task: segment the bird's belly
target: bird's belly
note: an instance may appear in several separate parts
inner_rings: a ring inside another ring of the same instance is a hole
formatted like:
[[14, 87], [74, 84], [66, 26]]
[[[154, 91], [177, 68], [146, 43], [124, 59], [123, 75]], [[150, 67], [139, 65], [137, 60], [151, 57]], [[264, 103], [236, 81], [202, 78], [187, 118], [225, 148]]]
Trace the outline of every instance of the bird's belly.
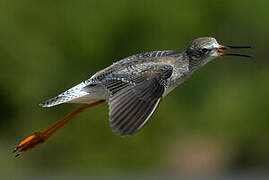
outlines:
[[84, 88], [80, 90], [86, 92], [87, 94], [85, 95], [72, 100], [68, 103], [79, 103], [88, 104], [101, 100], [106, 100], [108, 99], [108, 95], [106, 90], [105, 90], [103, 86], [98, 85], [94, 86], [84, 87]]
[[105, 99], [103, 98], [105, 97], [97, 96], [92, 94], [88, 94], [88, 95], [83, 96], [70, 101], [67, 103], [73, 103], [86, 104], [90, 104], [97, 101]]

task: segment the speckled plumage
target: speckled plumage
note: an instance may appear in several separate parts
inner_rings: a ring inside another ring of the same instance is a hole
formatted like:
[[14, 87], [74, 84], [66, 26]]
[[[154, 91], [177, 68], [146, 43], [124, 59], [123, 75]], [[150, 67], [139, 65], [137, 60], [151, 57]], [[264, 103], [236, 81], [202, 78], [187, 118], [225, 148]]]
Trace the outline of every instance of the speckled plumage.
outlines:
[[79, 84], [57, 96], [40, 104], [44, 107], [49, 107], [64, 103], [92, 103], [101, 100], [107, 100], [109, 107], [109, 112], [110, 122], [113, 130], [122, 135], [132, 135], [144, 125], [154, 112], [163, 97], [185, 80], [197, 69], [204, 65], [214, 58], [218, 56], [220, 46], [214, 38], [208, 37], [195, 39], [184, 52], [180, 52], [169, 50], [148, 52], [135, 55], [125, 58], [98, 72], [89, 79]]
[[[103, 98], [108, 99], [109, 93], [105, 87], [102, 93], [95, 92], [94, 89], [99, 88], [99, 92], [102, 88], [102, 84], [109, 80], [116, 79], [133, 83], [128, 79], [136, 75], [150, 74], [150, 73], [154, 74], [154, 71], [158, 70], [158, 65], [164, 65], [164, 68], [171, 68], [177, 65], [174, 69], [178, 69], [178, 71], [174, 71], [173, 78], [168, 79], [171, 81], [174, 81], [182, 76], [184, 71], [185, 72], [189, 71], [187, 65], [188, 61], [177, 62], [179, 63], [177, 64], [176, 59], [180, 58], [184, 55], [180, 52], [169, 50], [165, 51], [156, 51], [143, 53], [131, 56], [114, 63], [110, 66], [96, 73], [90, 78], [73, 87], [57, 96], [44, 102], [44, 103], [39, 104], [43, 107], [49, 107], [64, 103], [91, 103], [91, 101], [83, 102], [82, 97], [87, 96], [91, 91], [91, 95], [97, 94]], [[89, 101], [91, 98], [89, 96]]]

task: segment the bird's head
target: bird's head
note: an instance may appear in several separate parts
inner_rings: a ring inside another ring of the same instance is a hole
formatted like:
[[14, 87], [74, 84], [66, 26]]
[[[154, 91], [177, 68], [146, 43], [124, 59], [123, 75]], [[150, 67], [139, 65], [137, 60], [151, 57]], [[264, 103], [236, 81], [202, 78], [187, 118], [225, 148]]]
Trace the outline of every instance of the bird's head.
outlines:
[[250, 56], [242, 54], [231, 53], [226, 51], [227, 49], [242, 48], [250, 48], [250, 46], [227, 46], [221, 45], [217, 42], [215, 38], [209, 37], [204, 37], [196, 39], [189, 45], [189, 46], [186, 51], [187, 55], [190, 59], [192, 64], [199, 67], [203, 65], [204, 65], [213, 59], [220, 56], [224, 56], [229, 55], [233, 56], [250, 57]]

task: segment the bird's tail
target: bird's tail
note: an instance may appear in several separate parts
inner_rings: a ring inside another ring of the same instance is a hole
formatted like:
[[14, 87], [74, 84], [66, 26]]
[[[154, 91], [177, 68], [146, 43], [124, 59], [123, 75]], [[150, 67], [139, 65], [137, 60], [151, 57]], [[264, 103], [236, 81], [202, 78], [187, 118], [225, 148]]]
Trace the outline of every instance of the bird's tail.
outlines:
[[71, 101], [73, 98], [74, 97], [70, 96], [59, 95], [55, 97], [45, 101], [45, 102], [39, 104], [40, 106], [45, 107], [50, 107], [58, 105], [64, 103]]
[[67, 103], [74, 100], [82, 97], [89, 94], [81, 89], [86, 86], [85, 85], [83, 81], [82, 83], [81, 83], [66, 91], [62, 93], [55, 97], [45, 101], [45, 102], [39, 104], [40, 106], [45, 107], [50, 107], [58, 105], [63, 103]]

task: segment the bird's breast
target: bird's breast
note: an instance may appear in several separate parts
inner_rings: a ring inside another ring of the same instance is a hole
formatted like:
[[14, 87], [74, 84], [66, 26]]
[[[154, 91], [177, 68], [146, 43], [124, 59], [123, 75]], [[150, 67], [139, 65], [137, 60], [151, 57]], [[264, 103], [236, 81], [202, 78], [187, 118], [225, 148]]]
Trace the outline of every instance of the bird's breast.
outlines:
[[176, 87], [186, 80], [191, 74], [189, 70], [189, 62], [187, 60], [181, 59], [176, 60], [178, 61], [168, 61], [168, 65], [169, 63], [172, 67], [173, 65], [173, 72], [170, 78], [168, 79], [167, 80], [167, 85], [166, 89], [164, 93], [164, 96], [168, 94], [170, 92]]

